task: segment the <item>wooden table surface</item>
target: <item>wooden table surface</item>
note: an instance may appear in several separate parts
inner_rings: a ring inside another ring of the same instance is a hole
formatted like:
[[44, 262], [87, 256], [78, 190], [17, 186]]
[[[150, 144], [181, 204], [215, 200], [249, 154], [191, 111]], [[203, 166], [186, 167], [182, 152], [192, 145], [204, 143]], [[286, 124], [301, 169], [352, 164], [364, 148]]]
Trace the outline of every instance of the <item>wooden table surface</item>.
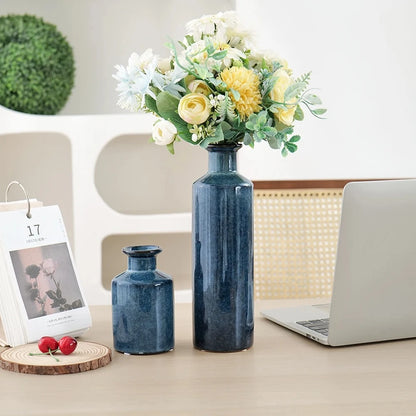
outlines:
[[[150, 356], [127, 356], [113, 351], [113, 360], [107, 367], [83, 373], [53, 376], [44, 376], [21, 374], [0, 370], [0, 415], [81, 415], [120, 416], [129, 415], [164, 416], [281, 415], [416, 415], [416, 339], [337, 348], [323, 346], [271, 323], [258, 315], [261, 309], [279, 305], [300, 303], [297, 301], [263, 301], [256, 303], [255, 347], [247, 351], [236, 353], [210, 353], [193, 350], [191, 304], [176, 304], [176, 346], [173, 352]], [[96, 306], [91, 308], [94, 327], [80, 339], [101, 343], [112, 348], [111, 306]]]

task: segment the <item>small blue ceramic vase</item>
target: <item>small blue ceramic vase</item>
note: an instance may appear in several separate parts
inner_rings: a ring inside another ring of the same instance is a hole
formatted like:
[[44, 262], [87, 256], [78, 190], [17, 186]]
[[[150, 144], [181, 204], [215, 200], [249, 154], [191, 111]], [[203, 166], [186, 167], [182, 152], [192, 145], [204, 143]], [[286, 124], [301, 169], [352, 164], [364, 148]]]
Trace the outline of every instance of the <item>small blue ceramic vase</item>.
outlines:
[[135, 246], [123, 248], [123, 252], [128, 255], [128, 269], [123, 273], [115, 277], [112, 281], [112, 303], [114, 348], [118, 351], [128, 354], [153, 354], [169, 351], [174, 348], [174, 312], [173, 283], [170, 277], [156, 269], [156, 255], [162, 251], [159, 246]]
[[216, 352], [230, 352], [243, 350], [252, 346], [254, 325], [253, 314], [253, 214], [252, 210], [253, 192], [253, 184], [237, 172], [237, 155], [240, 145], [209, 145], [207, 150], [209, 155], [208, 172], [193, 184], [193, 278], [194, 345], [197, 349]]

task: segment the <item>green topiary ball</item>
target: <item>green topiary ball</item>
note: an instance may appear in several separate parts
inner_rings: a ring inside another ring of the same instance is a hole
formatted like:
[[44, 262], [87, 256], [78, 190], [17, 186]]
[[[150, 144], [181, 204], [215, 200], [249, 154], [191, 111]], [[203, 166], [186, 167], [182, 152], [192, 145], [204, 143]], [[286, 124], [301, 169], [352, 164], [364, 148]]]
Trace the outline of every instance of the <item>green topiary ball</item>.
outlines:
[[65, 104], [73, 87], [75, 69], [72, 49], [62, 34], [58, 31], [54, 25], [45, 22], [39, 17], [28, 15], [9, 15], [0, 17], [0, 104], [8, 108], [25, 113], [38, 114], [55, 114], [61, 110]]

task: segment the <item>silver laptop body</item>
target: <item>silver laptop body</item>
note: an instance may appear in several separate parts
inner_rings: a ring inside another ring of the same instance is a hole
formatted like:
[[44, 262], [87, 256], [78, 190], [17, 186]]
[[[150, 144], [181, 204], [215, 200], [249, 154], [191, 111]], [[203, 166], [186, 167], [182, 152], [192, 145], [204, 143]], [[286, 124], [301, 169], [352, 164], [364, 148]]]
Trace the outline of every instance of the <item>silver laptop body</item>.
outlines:
[[[339, 236], [332, 297], [330, 305], [314, 305], [261, 311], [265, 317], [281, 325], [323, 344], [337, 346], [416, 337], [416, 180], [403, 180], [351, 182], [344, 188]], [[329, 317], [329, 328], [325, 331], [320, 328]], [[306, 327], [305, 322], [315, 321]]]

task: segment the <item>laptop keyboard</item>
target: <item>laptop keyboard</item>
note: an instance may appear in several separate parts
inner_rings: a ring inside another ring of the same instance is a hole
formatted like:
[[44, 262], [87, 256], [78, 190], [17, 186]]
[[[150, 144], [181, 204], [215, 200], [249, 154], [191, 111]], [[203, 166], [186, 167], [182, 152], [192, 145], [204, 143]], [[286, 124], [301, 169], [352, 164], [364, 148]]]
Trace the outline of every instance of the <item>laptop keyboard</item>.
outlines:
[[326, 319], [321, 319], [304, 321], [300, 321], [296, 322], [296, 323], [314, 331], [315, 331], [323, 335], [328, 336], [329, 320], [329, 318], [324, 318]]

